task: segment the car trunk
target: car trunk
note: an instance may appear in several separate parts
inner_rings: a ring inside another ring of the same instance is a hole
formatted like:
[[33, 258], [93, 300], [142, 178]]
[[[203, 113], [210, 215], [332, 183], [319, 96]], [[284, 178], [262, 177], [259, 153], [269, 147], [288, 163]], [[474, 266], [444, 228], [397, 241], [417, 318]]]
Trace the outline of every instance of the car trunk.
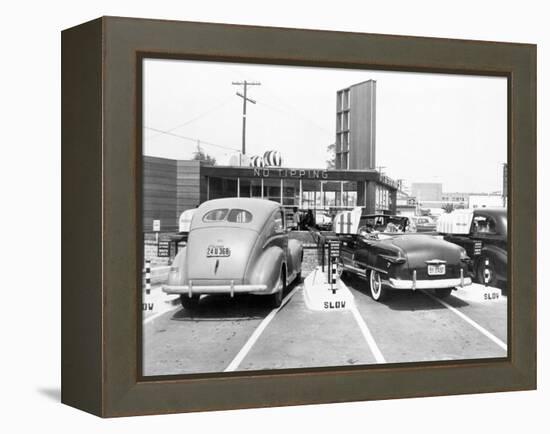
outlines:
[[[417, 270], [417, 278], [445, 278], [456, 277], [460, 275], [460, 247], [436, 238], [430, 236], [418, 235], [404, 235], [406, 236], [396, 237], [391, 243], [403, 249], [407, 257], [408, 266], [410, 270]], [[436, 260], [445, 261], [446, 265], [446, 270], [445, 275], [433, 276], [428, 276], [427, 271], [428, 265], [425, 261], [431, 261]]]
[[215, 283], [217, 280], [221, 284], [229, 283], [232, 279], [235, 283], [242, 283], [251, 250], [257, 238], [257, 233], [250, 229], [224, 226], [219, 228], [213, 227], [198, 229], [190, 232], [187, 248], [187, 270], [186, 275], [189, 280]]

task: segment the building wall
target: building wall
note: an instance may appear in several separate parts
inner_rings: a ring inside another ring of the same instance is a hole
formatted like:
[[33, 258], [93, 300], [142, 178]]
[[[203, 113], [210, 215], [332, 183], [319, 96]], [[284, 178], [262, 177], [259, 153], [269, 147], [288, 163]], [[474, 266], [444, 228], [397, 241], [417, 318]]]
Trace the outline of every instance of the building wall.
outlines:
[[184, 211], [198, 206], [201, 202], [201, 197], [200, 190], [201, 186], [200, 171], [200, 162], [193, 160], [177, 160], [177, 214], [178, 216]]
[[368, 81], [356, 84], [337, 92], [336, 129], [336, 169], [352, 169], [363, 170], [376, 168], [376, 81], [368, 79]]
[[[303, 182], [303, 201], [306, 193], [314, 193], [321, 199], [321, 187], [326, 198], [314, 206], [334, 207], [342, 203], [346, 206], [363, 206], [368, 213], [381, 212], [396, 213], [396, 191], [393, 185], [378, 180], [379, 174], [375, 171], [336, 171], [277, 168], [272, 170], [263, 169], [257, 173], [254, 169], [217, 166], [212, 168], [197, 161], [174, 160], [147, 156], [143, 160], [143, 232], [153, 232], [153, 220], [161, 220], [161, 232], [168, 231], [177, 232], [179, 215], [185, 210], [195, 208], [208, 199], [237, 196], [237, 179], [240, 179], [241, 193], [243, 197], [248, 196], [252, 185], [255, 189], [254, 197], [260, 197], [260, 184], [264, 181], [264, 197], [280, 201], [280, 182], [283, 178], [284, 191], [291, 192], [283, 196], [283, 203], [288, 206], [297, 206], [301, 203], [299, 193], [300, 178]], [[274, 187], [279, 190], [274, 196], [267, 193]], [[348, 203], [350, 196], [353, 204]], [[345, 196], [340, 193], [343, 189]], [[291, 198], [294, 202], [288, 202]]]
[[350, 126], [350, 160], [349, 169], [376, 169], [376, 82], [372, 80], [368, 81], [351, 87]]
[[143, 210], [143, 231], [147, 232], [153, 230], [153, 220], [161, 220], [161, 231], [172, 231], [177, 229], [177, 219], [178, 215], [177, 210], [177, 164], [176, 160], [154, 157], [144, 156], [143, 161], [143, 194], [142, 198]]

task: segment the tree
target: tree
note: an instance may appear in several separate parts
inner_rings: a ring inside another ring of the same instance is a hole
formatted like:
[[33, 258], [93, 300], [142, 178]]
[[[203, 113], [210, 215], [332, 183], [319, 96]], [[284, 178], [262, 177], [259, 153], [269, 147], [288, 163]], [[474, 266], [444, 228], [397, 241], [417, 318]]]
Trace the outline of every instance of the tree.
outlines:
[[446, 213], [451, 213], [454, 209], [454, 205], [451, 203], [447, 203], [443, 205], [442, 208], [445, 212]]
[[328, 159], [326, 160], [327, 168], [328, 169], [335, 169], [336, 165], [335, 163], [336, 161], [336, 145], [337, 144], [333, 143], [329, 145], [328, 144], [327, 149]]
[[203, 161], [207, 164], [212, 166], [216, 164], [216, 159], [206, 153], [201, 149], [200, 144], [197, 145], [197, 149], [193, 154], [193, 160]]

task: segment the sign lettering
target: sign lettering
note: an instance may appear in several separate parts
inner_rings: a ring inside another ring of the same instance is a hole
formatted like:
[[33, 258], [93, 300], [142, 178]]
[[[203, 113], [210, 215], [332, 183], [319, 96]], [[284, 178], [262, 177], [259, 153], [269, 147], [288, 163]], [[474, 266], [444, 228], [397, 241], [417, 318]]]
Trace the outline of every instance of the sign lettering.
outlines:
[[253, 173], [255, 177], [260, 177], [267, 178], [272, 177], [295, 178], [320, 179], [328, 179], [328, 170], [310, 169], [297, 169], [275, 168], [254, 168]]
[[160, 257], [169, 257], [170, 255], [170, 241], [166, 240], [161, 240], [158, 242], [157, 249], [157, 256]]
[[337, 301], [333, 302], [332, 301], [328, 302], [324, 302], [324, 309], [344, 309], [346, 305], [346, 301]]

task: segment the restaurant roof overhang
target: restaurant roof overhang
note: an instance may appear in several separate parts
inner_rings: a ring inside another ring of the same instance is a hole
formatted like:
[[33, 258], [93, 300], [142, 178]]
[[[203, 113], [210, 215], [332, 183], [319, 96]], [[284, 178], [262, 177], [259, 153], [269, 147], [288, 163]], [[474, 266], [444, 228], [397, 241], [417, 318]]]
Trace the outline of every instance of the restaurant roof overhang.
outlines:
[[232, 179], [241, 178], [255, 178], [260, 179], [273, 178], [313, 180], [326, 181], [374, 181], [378, 183], [383, 184], [392, 189], [397, 189], [396, 182], [374, 170], [348, 170], [326, 169], [304, 168], [272, 167], [254, 167], [232, 166], [221, 166], [201, 165], [201, 175], [204, 176], [228, 178]]

